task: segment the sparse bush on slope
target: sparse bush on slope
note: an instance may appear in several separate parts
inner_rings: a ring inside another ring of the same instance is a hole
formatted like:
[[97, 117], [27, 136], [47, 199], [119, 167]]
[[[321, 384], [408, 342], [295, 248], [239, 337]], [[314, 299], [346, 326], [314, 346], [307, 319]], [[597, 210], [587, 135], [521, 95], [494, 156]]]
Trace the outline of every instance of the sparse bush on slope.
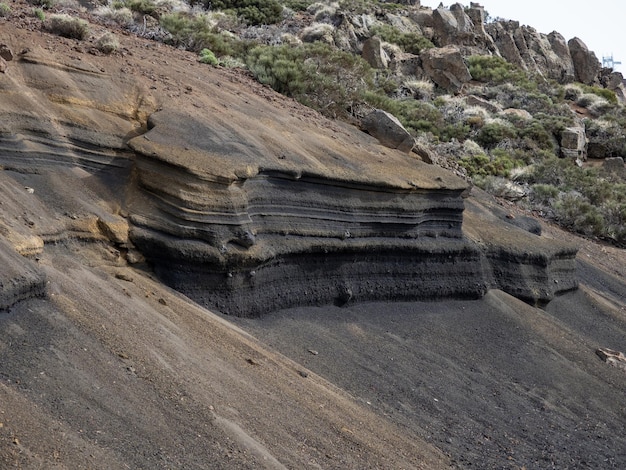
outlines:
[[48, 21], [47, 28], [50, 32], [67, 38], [83, 40], [89, 36], [89, 24], [84, 20], [64, 14], [56, 14], [50, 16]]
[[370, 32], [374, 35], [378, 36], [383, 41], [398, 45], [406, 52], [417, 54], [425, 50], [435, 47], [431, 41], [418, 33], [403, 33], [398, 29], [390, 25], [383, 24], [370, 27]]
[[279, 22], [282, 18], [282, 6], [275, 0], [204, 0], [196, 3], [202, 3], [207, 9], [218, 10], [232, 10], [236, 15], [244, 20], [251, 25], [271, 24]]
[[272, 46], [259, 46], [252, 49], [245, 60], [249, 68], [259, 82], [269, 85], [274, 89], [320, 111], [326, 115], [334, 117], [345, 117], [352, 114], [355, 108], [362, 102], [364, 93], [373, 86], [373, 72], [370, 66], [358, 56], [338, 50], [326, 44], [316, 42], [295, 47], [290, 45]]

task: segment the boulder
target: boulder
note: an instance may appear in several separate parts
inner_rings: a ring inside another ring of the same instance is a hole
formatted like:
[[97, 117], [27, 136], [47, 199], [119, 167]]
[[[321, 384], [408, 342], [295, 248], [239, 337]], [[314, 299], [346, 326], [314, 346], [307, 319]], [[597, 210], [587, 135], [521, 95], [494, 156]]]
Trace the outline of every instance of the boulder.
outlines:
[[473, 4], [470, 8], [466, 9], [463, 5], [457, 3], [452, 5], [447, 9], [441, 6], [432, 12], [433, 41], [440, 47], [453, 44], [460, 46], [478, 47], [479, 51], [473, 51], [476, 53], [483, 51], [495, 52], [496, 48], [491, 37], [486, 32], [484, 26], [484, 21], [485, 13], [483, 7], [477, 4]]
[[395, 116], [383, 110], [377, 109], [366, 116], [362, 121], [361, 126], [363, 130], [374, 137], [379, 140], [381, 144], [391, 148], [397, 149], [407, 153], [411, 151], [416, 141]]
[[507, 22], [500, 21], [489, 24], [489, 32], [496, 45], [501, 56], [511, 63], [518, 66], [523, 69], [527, 68], [525, 61], [523, 60], [519, 49], [517, 45], [512, 31], [519, 28], [519, 23], [511, 21]]
[[568, 41], [568, 45], [574, 68], [576, 80], [577, 80], [585, 84], [592, 84], [596, 82], [601, 69], [601, 65], [595, 54], [589, 50], [583, 41], [578, 38], [573, 38]]
[[567, 42], [563, 36], [554, 30], [553, 32], [547, 35], [547, 39], [551, 47], [554, 57], [551, 56], [553, 66], [557, 75], [561, 75], [556, 77], [551, 77], [564, 82], [572, 82], [575, 78], [575, 74], [574, 67]]
[[611, 90], [615, 93], [617, 98], [622, 104], [626, 103], [626, 88], [624, 85], [624, 78], [622, 73], [613, 71], [609, 69], [609, 73], [605, 76], [602, 77], [602, 85]]
[[439, 86], [449, 92], [454, 93], [458, 92], [464, 84], [471, 80], [471, 75], [465, 63], [458, 47], [454, 46], [448, 46], [441, 48], [433, 48], [423, 52], [421, 56], [424, 70], [431, 80]]
[[375, 36], [370, 38], [363, 43], [362, 58], [371, 66], [376, 69], [386, 69], [388, 66], [388, 57], [382, 46], [382, 41], [377, 37]]
[[583, 127], [568, 127], [561, 132], [561, 157], [570, 158], [582, 161], [587, 160], [587, 151], [588, 141]]
[[420, 56], [413, 54], [400, 51], [394, 54], [389, 63], [389, 67], [393, 72], [395, 74], [401, 76], [414, 76], [419, 78], [424, 74], [422, 66], [422, 61]]
[[5, 73], [8, 66], [6, 62], [3, 58], [0, 57], [0, 73]]
[[5, 44], [0, 44], [0, 57], [6, 61], [12, 61], [14, 56], [14, 55], [11, 49]]
[[468, 95], [465, 99], [466, 103], [470, 106], [477, 106], [482, 108], [492, 113], [498, 113], [502, 111], [501, 107], [498, 102], [493, 102], [475, 95]]

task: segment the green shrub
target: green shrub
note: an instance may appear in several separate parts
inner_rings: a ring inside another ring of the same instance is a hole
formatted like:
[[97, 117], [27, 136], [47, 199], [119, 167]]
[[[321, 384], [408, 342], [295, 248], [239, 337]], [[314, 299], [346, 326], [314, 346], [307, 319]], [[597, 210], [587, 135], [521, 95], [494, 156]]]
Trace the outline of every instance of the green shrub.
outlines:
[[199, 57], [199, 62], [215, 66], [218, 65], [218, 60], [213, 52], [209, 49], [205, 49], [200, 50]]
[[511, 159], [508, 153], [504, 151], [495, 152], [490, 156], [485, 154], [471, 155], [461, 158], [460, 163], [466, 170], [470, 177], [481, 176], [493, 176], [508, 177], [512, 169], [516, 167], [516, 163]]
[[496, 122], [486, 124], [481, 128], [475, 138], [476, 142], [486, 148], [493, 148], [499, 143], [506, 139], [513, 139], [517, 137], [517, 133], [514, 127]]
[[320, 42], [316, 42], [295, 47], [289, 45], [273, 46], [257, 46], [251, 50], [246, 59], [247, 66], [259, 82], [269, 85], [277, 91], [293, 98], [330, 116], [346, 116], [353, 113], [355, 106], [362, 103], [364, 92], [373, 86], [373, 72], [370, 66], [358, 56], [338, 50]]
[[176, 12], [169, 14], [165, 14], [160, 17], [159, 23], [162, 28], [171, 34], [171, 40], [168, 41], [174, 45], [184, 47], [188, 50], [198, 52], [205, 48], [209, 49], [218, 56], [242, 56], [245, 52], [246, 44], [243, 42], [229, 35], [218, 32], [214, 26], [209, 22], [207, 15], [191, 15], [181, 12]]
[[550, 205], [558, 195], [560, 192], [558, 188], [550, 184], [539, 183], [532, 185], [530, 195], [531, 198], [535, 203], [543, 205]]
[[520, 69], [499, 56], [489, 56], [475, 55], [467, 58], [470, 73], [473, 79], [479, 81], [492, 84], [510, 83], [528, 90], [536, 89], [536, 83], [530, 80], [528, 75]]
[[11, 11], [11, 9], [9, 5], [3, 2], [4, 3], [0, 3], [0, 17], [6, 17], [10, 15]]
[[316, 2], [313, 0], [282, 0], [281, 3], [286, 7], [294, 11], [306, 11], [309, 6]]
[[65, 14], [56, 14], [50, 16], [47, 27], [48, 30], [53, 33], [68, 38], [82, 40], [87, 38], [89, 34], [89, 24], [84, 20]]
[[111, 54], [119, 49], [119, 42], [116, 36], [112, 32], [107, 32], [95, 41], [95, 47], [101, 52], [105, 54]]
[[604, 88], [593, 86], [586, 85], [582, 84], [581, 87], [585, 93], [592, 93], [603, 98], [609, 102], [610, 104], [617, 105], [618, 102], [617, 97], [614, 91]]
[[215, 10], [231, 10], [235, 12], [237, 16], [241, 18], [251, 25], [272, 24], [279, 22], [282, 18], [282, 6], [275, 0], [204, 0], [205, 6]]
[[126, 7], [132, 11], [138, 13], [142, 15], [154, 16], [157, 9], [157, 6], [155, 2], [151, 0], [125, 0], [122, 2], [122, 6]]
[[606, 234], [606, 227], [604, 219], [599, 209], [590, 203], [582, 196], [574, 191], [569, 193], [561, 193], [554, 205], [554, 210], [556, 219], [559, 223], [568, 228], [575, 231], [586, 235], [601, 236]]
[[46, 18], [43, 10], [39, 8], [35, 8], [34, 10], [33, 8], [33, 16], [37, 17], [40, 21], [44, 22]]
[[613, 182], [601, 176], [598, 170], [591, 168], [580, 168], [570, 160], [553, 157], [537, 162], [526, 175], [525, 180], [531, 184], [530, 200], [532, 204], [550, 208], [556, 220], [565, 227], [579, 233], [609, 239], [620, 244], [626, 243], [626, 184]]
[[403, 33], [398, 28], [385, 24], [374, 26], [370, 29], [371, 34], [378, 36], [383, 41], [398, 45], [406, 52], [417, 54], [424, 50], [435, 47], [432, 42], [420, 34], [416, 33]]

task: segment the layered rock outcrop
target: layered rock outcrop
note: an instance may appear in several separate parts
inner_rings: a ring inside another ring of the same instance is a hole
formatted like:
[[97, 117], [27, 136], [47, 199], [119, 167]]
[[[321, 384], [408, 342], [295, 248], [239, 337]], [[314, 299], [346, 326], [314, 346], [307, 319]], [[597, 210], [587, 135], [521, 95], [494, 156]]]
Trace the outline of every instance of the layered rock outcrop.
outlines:
[[[227, 128], [209, 119], [196, 119], [163, 111], [150, 118], [151, 131], [130, 142], [137, 153], [137, 196], [131, 211], [131, 238], [153, 263], [157, 273], [169, 284], [202, 303], [213, 305], [228, 313], [250, 316], [285, 307], [368, 300], [404, 300], [420, 298], [480, 297], [486, 289], [480, 270], [480, 252], [462, 236], [463, 193], [466, 184], [440, 169], [423, 164], [399, 152], [384, 150], [370, 139], [367, 146], [354, 147], [360, 134], [351, 132], [337, 144], [321, 135], [302, 135], [296, 148], [292, 142], [262, 142], [264, 127], [248, 122], [244, 128]], [[175, 145], [184, 142], [188, 150]]]
[[[184, 66], [176, 77], [189, 95], [165, 99], [145, 123], [151, 101], [134, 80], [112, 79], [85, 59], [78, 68], [54, 57], [30, 52], [13, 61], [10, 80], [2, 81], [5, 92], [0, 104], [3, 121], [1, 164], [10, 177], [1, 179], [6, 195], [20, 192], [18, 180], [33, 187], [22, 193], [26, 226], [6, 223], [2, 237], [23, 255], [33, 256], [48, 243], [75, 241], [110, 243], [116, 263], [133, 241], [161, 279], [195, 300], [230, 314], [251, 316], [291, 306], [368, 301], [481, 297], [489, 288], [500, 288], [532, 302], [548, 301], [558, 291], [575, 288], [574, 249], [521, 233], [511, 244], [497, 224], [490, 225], [494, 231], [476, 230], [470, 236], [463, 229], [466, 183], [447, 171], [385, 146], [353, 127], [328, 120], [237, 74], [197, 68], [195, 79]], [[20, 280], [10, 268], [2, 281], [2, 309], [26, 296], [39, 295], [44, 287], [40, 276], [28, 267]], [[15, 254], [5, 264], [18, 267], [21, 255]]]

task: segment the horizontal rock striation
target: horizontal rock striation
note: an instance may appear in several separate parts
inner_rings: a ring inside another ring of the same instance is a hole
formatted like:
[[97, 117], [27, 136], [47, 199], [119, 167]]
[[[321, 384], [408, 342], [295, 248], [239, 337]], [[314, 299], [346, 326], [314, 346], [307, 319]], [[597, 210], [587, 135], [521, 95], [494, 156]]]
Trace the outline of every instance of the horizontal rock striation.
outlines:
[[[464, 220], [464, 231], [469, 239], [475, 241], [481, 248], [483, 255], [483, 276], [488, 287], [502, 290], [532, 304], [544, 304], [553, 299], [557, 294], [577, 288], [578, 284], [576, 273], [576, 259], [577, 247], [570, 244], [543, 238], [534, 233], [519, 229], [523, 225], [511, 215], [500, 217], [498, 208], [491, 208], [489, 198], [482, 194], [479, 202], [475, 200], [467, 202]], [[532, 224], [528, 229], [534, 231]]]
[[36, 265], [15, 252], [7, 242], [0, 238], [0, 265], [2, 268], [0, 271], [0, 311], [8, 309], [21, 301], [31, 298], [44, 296], [46, 291], [46, 280], [45, 276], [41, 271], [37, 269]]
[[[300, 305], [343, 304], [353, 301], [430, 299], [450, 297], [478, 298], [486, 291], [479, 270], [480, 252], [461, 237], [462, 201], [458, 191], [420, 191], [392, 192], [383, 188], [351, 185], [305, 177], [296, 180], [262, 174], [242, 182], [225, 184], [197, 182], [195, 196], [190, 196], [188, 183], [184, 193], [173, 179], [166, 192], [151, 184], [138, 162], [140, 185], [152, 195], [144, 208], [158, 208], [160, 215], [143, 216], [139, 210], [131, 216], [133, 242], [151, 259], [158, 275], [168, 284], [201, 303], [211, 305], [225, 312], [242, 316], [255, 316], [273, 310]], [[192, 206], [173, 196], [176, 191], [195, 201]]]
[[129, 167], [131, 154], [126, 144], [129, 138], [141, 132], [152, 105], [144, 92], [135, 84], [114, 78], [109, 74], [85, 61], [67, 59], [57, 60], [47, 51], [35, 49], [26, 51], [15, 58], [10, 69], [0, 81], [0, 144], [1, 164], [3, 168], [25, 171], [37, 171], [50, 166], [77, 166], [93, 171], [112, 166]]

